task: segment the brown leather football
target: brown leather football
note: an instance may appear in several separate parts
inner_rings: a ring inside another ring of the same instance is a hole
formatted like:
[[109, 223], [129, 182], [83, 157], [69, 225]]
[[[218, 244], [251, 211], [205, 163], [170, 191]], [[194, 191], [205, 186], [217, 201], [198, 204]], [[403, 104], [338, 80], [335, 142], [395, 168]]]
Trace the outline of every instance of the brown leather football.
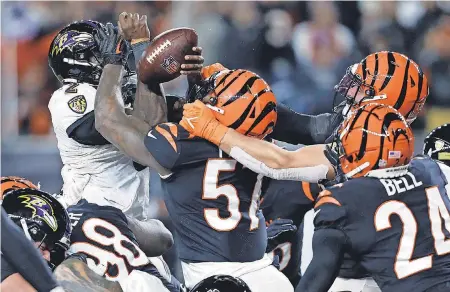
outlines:
[[155, 37], [143, 55], [138, 65], [138, 76], [140, 81], [146, 84], [163, 83], [174, 79], [180, 76], [181, 64], [185, 63], [184, 55], [193, 54], [192, 48], [198, 45], [198, 36], [194, 29], [183, 27], [169, 30]]

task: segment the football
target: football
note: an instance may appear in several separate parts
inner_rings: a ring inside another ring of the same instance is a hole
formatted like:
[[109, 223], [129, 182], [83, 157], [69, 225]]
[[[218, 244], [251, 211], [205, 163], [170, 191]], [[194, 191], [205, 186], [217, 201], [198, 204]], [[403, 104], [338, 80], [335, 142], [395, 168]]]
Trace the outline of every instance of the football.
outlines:
[[139, 80], [145, 84], [156, 83], [163, 83], [174, 79], [180, 76], [181, 64], [185, 63], [184, 56], [190, 54], [195, 54], [192, 50], [193, 47], [197, 46], [198, 40], [197, 33], [192, 29], [183, 27], [169, 30], [155, 37], [144, 53], [138, 65], [138, 72]]

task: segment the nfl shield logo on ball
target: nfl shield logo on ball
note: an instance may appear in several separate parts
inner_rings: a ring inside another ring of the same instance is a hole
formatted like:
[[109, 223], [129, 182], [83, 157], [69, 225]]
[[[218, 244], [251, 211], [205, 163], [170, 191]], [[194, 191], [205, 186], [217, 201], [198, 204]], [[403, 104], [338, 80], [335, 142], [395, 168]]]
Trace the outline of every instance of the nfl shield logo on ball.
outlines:
[[162, 63], [161, 65], [169, 74], [173, 74], [177, 72], [180, 66], [180, 64], [176, 61], [174, 57], [170, 56], [166, 58], [165, 58]]

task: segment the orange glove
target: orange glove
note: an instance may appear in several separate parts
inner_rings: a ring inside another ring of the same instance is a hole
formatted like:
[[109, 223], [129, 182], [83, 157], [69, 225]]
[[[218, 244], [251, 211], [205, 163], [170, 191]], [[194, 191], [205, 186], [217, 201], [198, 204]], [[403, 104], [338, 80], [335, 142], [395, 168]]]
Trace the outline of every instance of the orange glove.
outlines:
[[214, 63], [214, 64], [207, 66], [203, 67], [201, 71], [202, 78], [205, 79], [209, 78], [210, 76], [219, 71], [228, 70], [228, 69], [221, 64], [219, 63]]
[[212, 110], [208, 108], [205, 104], [198, 100], [193, 103], [185, 104], [184, 106], [183, 117], [180, 123], [181, 127], [182, 126], [193, 135], [203, 138], [219, 146], [223, 138], [228, 131], [228, 127], [223, 125], [216, 119]]

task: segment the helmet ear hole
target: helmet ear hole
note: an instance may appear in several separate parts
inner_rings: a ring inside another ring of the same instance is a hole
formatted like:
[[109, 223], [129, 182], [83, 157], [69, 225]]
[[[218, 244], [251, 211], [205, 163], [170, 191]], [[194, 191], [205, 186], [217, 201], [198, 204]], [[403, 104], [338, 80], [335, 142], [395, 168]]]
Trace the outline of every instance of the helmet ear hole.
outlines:
[[365, 95], [371, 97], [375, 96], [375, 90], [372, 88], [367, 89], [365, 91]]
[[213, 106], [216, 106], [218, 102], [218, 98], [215, 96], [211, 96], [209, 100], [209, 104]]

